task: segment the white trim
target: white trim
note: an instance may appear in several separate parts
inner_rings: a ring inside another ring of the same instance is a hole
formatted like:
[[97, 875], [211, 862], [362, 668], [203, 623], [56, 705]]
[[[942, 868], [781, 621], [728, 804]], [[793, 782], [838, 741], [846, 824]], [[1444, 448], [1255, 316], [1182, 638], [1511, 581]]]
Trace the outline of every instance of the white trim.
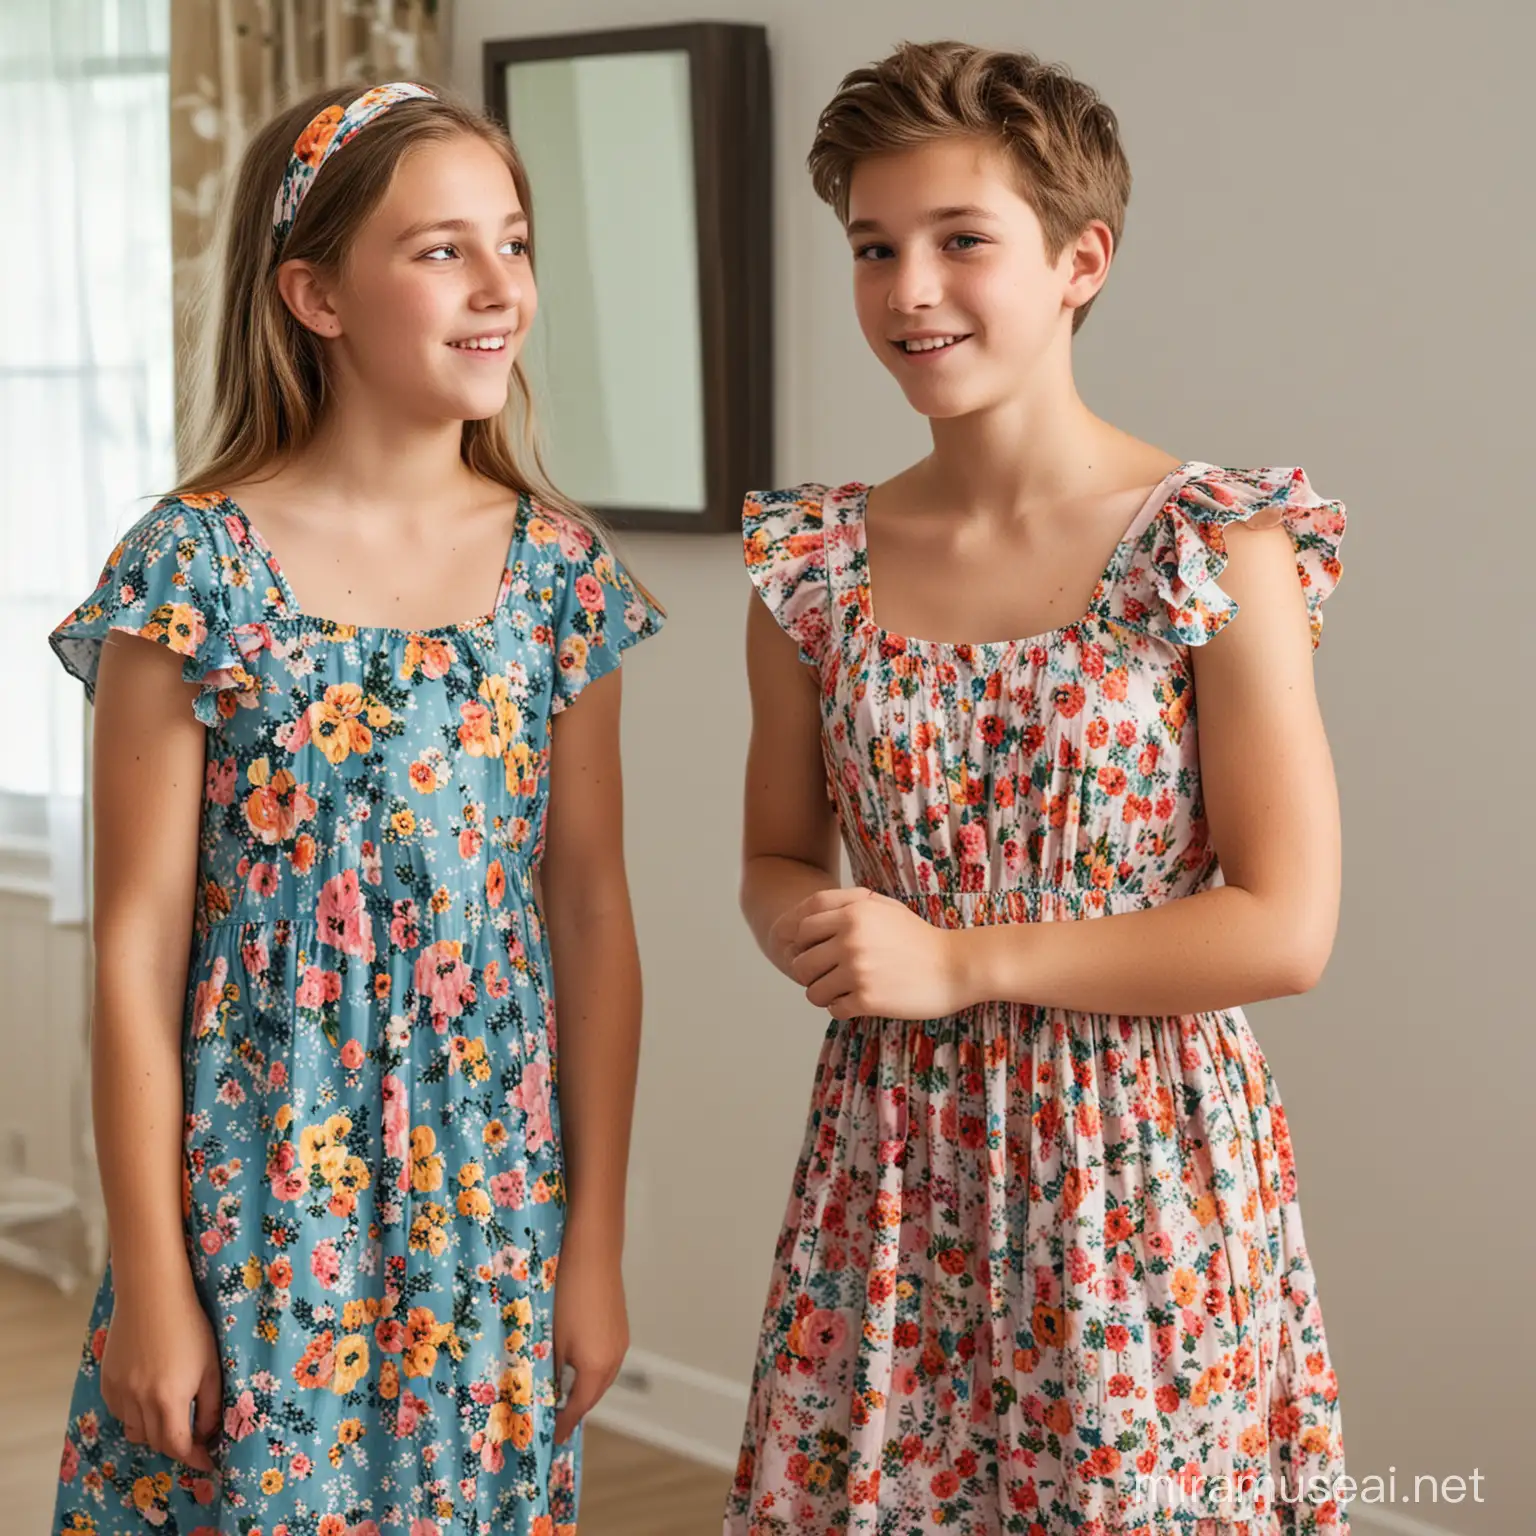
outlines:
[[631, 1349], [617, 1381], [589, 1416], [592, 1423], [721, 1471], [735, 1471], [750, 1388], [647, 1351]]
[[1404, 1515], [1378, 1504], [1363, 1504], [1357, 1496], [1349, 1505], [1348, 1515], [1352, 1531], [1358, 1536], [1421, 1536], [1459, 1536], [1449, 1527], [1433, 1524]]

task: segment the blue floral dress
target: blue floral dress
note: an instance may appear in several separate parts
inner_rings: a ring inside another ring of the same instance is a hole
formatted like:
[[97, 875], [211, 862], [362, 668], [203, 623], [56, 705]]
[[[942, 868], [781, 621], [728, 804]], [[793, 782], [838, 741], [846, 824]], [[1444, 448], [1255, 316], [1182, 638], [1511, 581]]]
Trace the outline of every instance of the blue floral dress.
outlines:
[[139, 1536], [150, 1526], [182, 1536], [443, 1536], [490, 1531], [546, 1536], [575, 1530], [580, 1440], [554, 1445], [553, 1291], [564, 1209], [550, 956], [532, 881], [543, 850], [551, 720], [663, 620], [598, 537], [524, 495], [494, 611], [471, 621], [422, 631], [342, 625], [305, 614], [271, 553], [234, 501], [212, 494], [167, 497], [137, 524], [110, 557], [95, 594], [52, 634], [54, 651], [91, 692], [108, 631], [135, 634], [179, 652], [207, 738], [195, 920], [183, 1029], [185, 1143], [182, 1200], [189, 1260], [223, 1355], [224, 1413], [214, 1479], [129, 1442], [100, 1397], [99, 1366], [114, 1302], [110, 1268], [99, 1292], [71, 1409], [53, 1530]]

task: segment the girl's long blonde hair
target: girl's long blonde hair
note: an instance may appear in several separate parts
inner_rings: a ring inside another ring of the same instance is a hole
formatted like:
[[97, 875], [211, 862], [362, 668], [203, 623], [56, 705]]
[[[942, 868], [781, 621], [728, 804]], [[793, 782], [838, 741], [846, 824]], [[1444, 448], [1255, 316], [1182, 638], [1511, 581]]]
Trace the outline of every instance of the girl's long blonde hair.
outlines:
[[[491, 145], [507, 164], [528, 223], [529, 262], [534, 259], [534, 212], [527, 173], [516, 147], [498, 123], [449, 94], [397, 102], [333, 154], [308, 191], [286, 241], [277, 249], [271, 212], [296, 140], [312, 118], [329, 105], [347, 106], [366, 86], [318, 91], [277, 114], [248, 143], [226, 200], [211, 278], [197, 299], [195, 331], [213, 330], [212, 345], [195, 346], [188, 355], [195, 415], [184, 427], [180, 493], [209, 493], [257, 476], [312, 439], [326, 405], [327, 381], [323, 343], [294, 318], [279, 294], [276, 278], [280, 260], [304, 259], [336, 271], [358, 229], [382, 199], [403, 156], [420, 145], [468, 134]], [[462, 461], [477, 474], [539, 501], [600, 535], [602, 521], [552, 485], [537, 440], [537, 419], [529, 383], [520, 360], [513, 367], [513, 387], [506, 411], [490, 419], [465, 421], [461, 443]]]

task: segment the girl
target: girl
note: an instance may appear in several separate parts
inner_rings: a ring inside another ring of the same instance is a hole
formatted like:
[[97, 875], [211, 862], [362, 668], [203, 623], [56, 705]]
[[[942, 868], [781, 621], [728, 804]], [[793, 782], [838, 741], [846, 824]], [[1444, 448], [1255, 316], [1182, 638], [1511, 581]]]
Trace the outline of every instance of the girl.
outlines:
[[[94, 1095], [112, 1251], [72, 1404], [54, 1530], [126, 1536], [154, 1525], [190, 1536], [365, 1536], [574, 1531], [580, 1420], [614, 1377], [628, 1340], [618, 1258], [641, 991], [621, 849], [619, 654], [662, 623], [588, 519], [531, 471], [502, 419], [536, 307], [529, 185], [512, 143], [483, 117], [410, 83], [315, 96], [270, 122], [244, 154], [231, 208], [211, 435], [198, 467], [126, 535], [91, 598], [54, 632], [54, 649], [96, 698]], [[562, 1057], [555, 1094], [555, 995]]]
[[[1319, 978], [1334, 936], [1340, 870], [1335, 788], [1310, 672], [1321, 602], [1336, 585], [1344, 508], [1315, 495], [1303, 471], [1179, 462], [1092, 416], [1073, 387], [1070, 342], [1107, 276], [1130, 185], [1113, 117], [1088, 88], [1034, 58], [949, 44], [913, 47], [849, 76], [821, 119], [809, 162], [817, 191], [846, 224], [863, 336], [932, 429], [932, 454], [884, 484], [806, 485], [747, 498], [744, 547], [758, 595], [748, 626], [754, 725], [748, 770], [743, 907], [763, 951], [832, 1016], [772, 1282], [727, 1533], [1247, 1535], [1346, 1529], [1331, 1483], [1342, 1470], [1339, 1406], [1297, 1207], [1292, 1149], [1274, 1084], [1238, 1004], [1305, 990]], [[856, 884], [839, 888], [838, 831]]]

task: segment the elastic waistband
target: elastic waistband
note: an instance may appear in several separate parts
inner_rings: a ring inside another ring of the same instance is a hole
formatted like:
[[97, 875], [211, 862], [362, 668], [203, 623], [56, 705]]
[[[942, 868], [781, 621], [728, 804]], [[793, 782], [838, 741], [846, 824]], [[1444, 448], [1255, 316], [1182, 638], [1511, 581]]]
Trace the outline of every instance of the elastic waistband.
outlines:
[[905, 905], [938, 927], [963, 927], [994, 924], [1075, 920], [1147, 909], [1158, 902], [1142, 893], [1034, 884], [1017, 887], [975, 891], [914, 892], [870, 887]]

